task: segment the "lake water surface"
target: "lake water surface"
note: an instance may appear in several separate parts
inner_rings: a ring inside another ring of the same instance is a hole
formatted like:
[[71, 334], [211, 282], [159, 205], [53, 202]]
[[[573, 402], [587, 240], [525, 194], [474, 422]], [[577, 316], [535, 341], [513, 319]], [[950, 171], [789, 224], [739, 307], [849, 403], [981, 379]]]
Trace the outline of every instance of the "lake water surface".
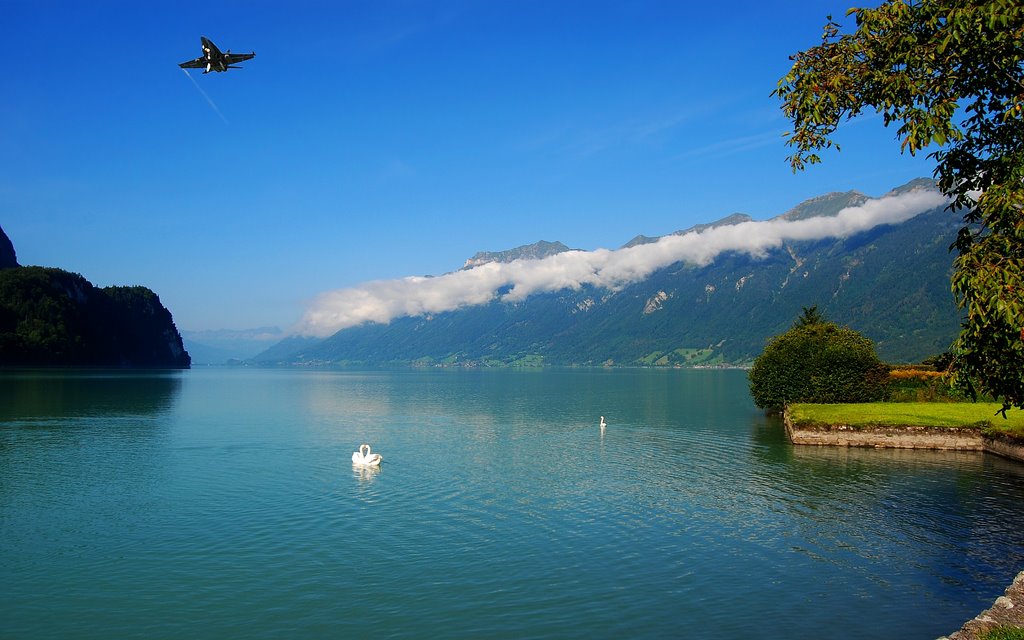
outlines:
[[[951, 632], [992, 603], [1024, 564], [1024, 466], [985, 454], [798, 448], [787, 443], [780, 423], [753, 407], [743, 371], [644, 370], [330, 371], [200, 369], [183, 372], [7, 372], [0, 380], [0, 638], [606, 638], [931, 638]], [[350, 454], [364, 441], [385, 456], [380, 470], [353, 469]]]

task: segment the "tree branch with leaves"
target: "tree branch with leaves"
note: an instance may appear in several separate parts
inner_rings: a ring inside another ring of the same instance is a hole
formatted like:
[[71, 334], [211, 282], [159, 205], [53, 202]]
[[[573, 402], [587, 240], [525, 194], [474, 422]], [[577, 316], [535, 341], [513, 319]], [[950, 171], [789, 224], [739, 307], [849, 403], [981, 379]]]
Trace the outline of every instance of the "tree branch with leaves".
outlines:
[[793, 126], [786, 143], [794, 152], [787, 158], [795, 172], [822, 161], [819, 151], [839, 147], [832, 138], [839, 125], [866, 112], [880, 113], [884, 126], [894, 125], [902, 151], [913, 154], [930, 147], [939, 188], [950, 198], [950, 210], [961, 213], [964, 223], [953, 246], [958, 251], [950, 286], [964, 315], [950, 369], [955, 381], [976, 398], [980, 392], [1002, 400], [1004, 412], [1012, 407], [1024, 408], [1024, 6], [1017, 0], [889, 0], [876, 8], [851, 8], [846, 15], [855, 17], [856, 29], [845, 34], [842, 24], [828, 17], [820, 44], [792, 56], [793, 66], [773, 92]]

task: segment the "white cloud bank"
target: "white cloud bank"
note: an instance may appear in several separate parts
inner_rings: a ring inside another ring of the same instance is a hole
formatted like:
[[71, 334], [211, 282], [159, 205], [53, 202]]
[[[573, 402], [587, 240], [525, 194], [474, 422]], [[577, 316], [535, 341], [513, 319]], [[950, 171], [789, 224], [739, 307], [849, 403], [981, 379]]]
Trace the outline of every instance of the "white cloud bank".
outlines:
[[935, 190], [915, 190], [904, 193], [870, 200], [859, 206], [845, 208], [833, 217], [817, 217], [791, 221], [778, 218], [766, 221], [752, 221], [679, 235], [664, 236], [656, 242], [615, 250], [569, 251], [541, 259], [524, 259], [506, 263], [492, 263], [435, 277], [409, 277], [393, 280], [371, 281], [355, 287], [326, 292], [316, 297], [294, 332], [304, 335], [327, 336], [340, 330], [369, 322], [387, 323], [394, 318], [432, 314], [490, 302], [496, 299], [510, 302], [523, 300], [532, 294], [578, 288], [589, 284], [614, 290], [647, 277], [655, 271], [680, 261], [701, 265], [709, 264], [724, 251], [742, 252], [759, 259], [788, 241], [847, 237], [882, 224], [900, 223], [947, 202], [946, 198]]

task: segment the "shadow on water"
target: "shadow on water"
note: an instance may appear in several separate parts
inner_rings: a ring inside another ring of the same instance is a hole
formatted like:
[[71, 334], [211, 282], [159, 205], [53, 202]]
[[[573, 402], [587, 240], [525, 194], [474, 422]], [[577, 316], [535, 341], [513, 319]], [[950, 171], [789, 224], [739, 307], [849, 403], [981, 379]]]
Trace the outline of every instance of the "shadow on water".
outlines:
[[[816, 560], [836, 556], [835, 550], [850, 550], [842, 561], [844, 570], [869, 582], [907, 581], [902, 588], [927, 594], [928, 599], [956, 601], [968, 616], [986, 607], [1024, 563], [1024, 532], [1016, 525], [1020, 499], [1024, 494], [1024, 465], [982, 452], [794, 445], [788, 442], [780, 419], [766, 416], [753, 433], [752, 469], [772, 486], [773, 509], [788, 514], [785, 533], [795, 554]], [[881, 578], [876, 574], [878, 564], [895, 568], [892, 575]]]
[[179, 371], [67, 370], [24, 370], [0, 372], [0, 421], [55, 419], [104, 415], [109, 416], [150, 415], [165, 412], [172, 406], [180, 391], [183, 373]]

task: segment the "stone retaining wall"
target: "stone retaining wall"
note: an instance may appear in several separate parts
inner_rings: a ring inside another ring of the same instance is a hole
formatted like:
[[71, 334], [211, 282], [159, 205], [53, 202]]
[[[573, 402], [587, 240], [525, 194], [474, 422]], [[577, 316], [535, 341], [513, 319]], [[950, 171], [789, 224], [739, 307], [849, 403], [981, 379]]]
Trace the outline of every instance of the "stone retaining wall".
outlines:
[[1024, 572], [1020, 572], [1016, 577], [1012, 584], [1007, 588], [1003, 596], [998, 597], [992, 607], [966, 623], [957, 631], [947, 637], [940, 638], [940, 640], [977, 640], [981, 634], [999, 627], [1007, 627], [1024, 628]]
[[984, 436], [980, 427], [927, 427], [908, 425], [876, 425], [861, 427], [839, 424], [793, 424], [788, 411], [783, 415], [788, 438], [792, 443], [803, 445], [944, 450], [969, 451], [983, 451], [1001, 456], [1024, 463], [1024, 442], [1012, 438]]
[[984, 437], [985, 451], [1018, 461], [1024, 462], [1024, 443], [1019, 440], [1008, 438], [992, 438]]

